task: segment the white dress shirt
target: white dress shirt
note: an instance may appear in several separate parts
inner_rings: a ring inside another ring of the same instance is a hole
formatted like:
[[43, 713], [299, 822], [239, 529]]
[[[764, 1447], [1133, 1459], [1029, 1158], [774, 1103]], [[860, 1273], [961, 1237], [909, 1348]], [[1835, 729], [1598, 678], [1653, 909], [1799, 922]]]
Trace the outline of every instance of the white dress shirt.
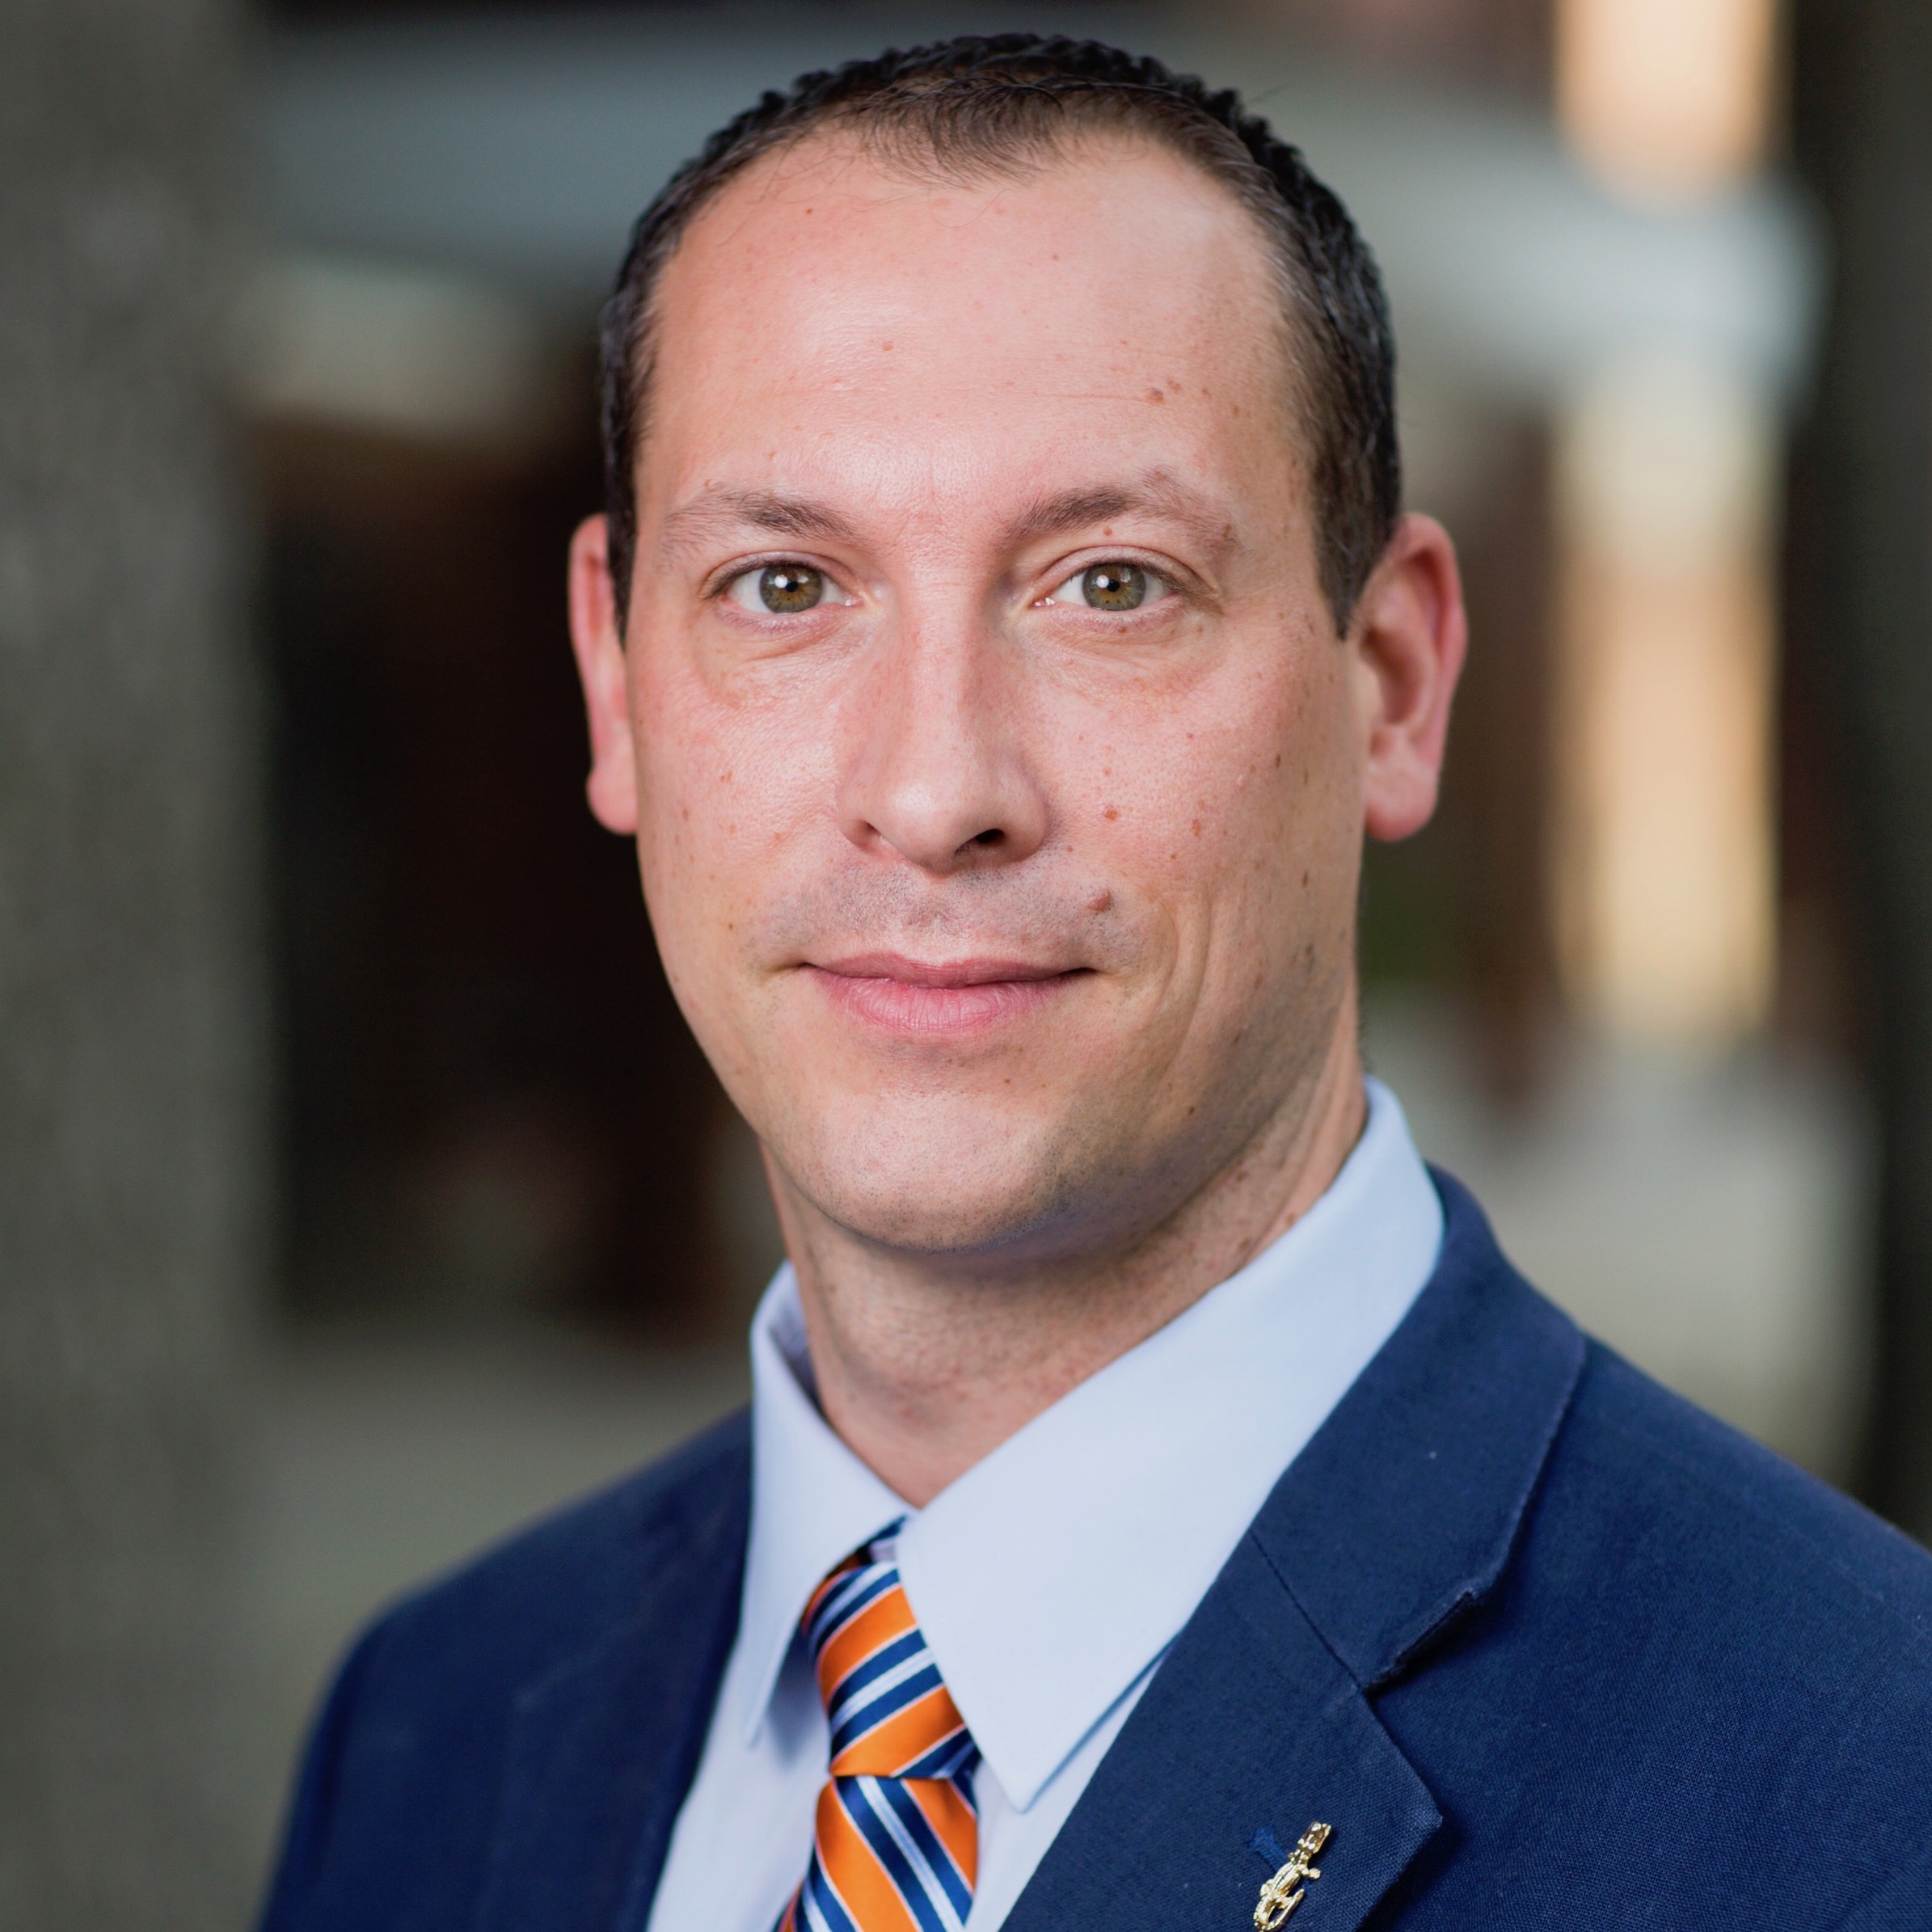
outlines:
[[1002, 1923], [1159, 1663], [1285, 1469], [1394, 1329], [1434, 1268], [1444, 1228], [1441, 1205], [1393, 1094], [1371, 1079], [1365, 1132], [1329, 1190], [1280, 1240], [1158, 1331], [1072, 1390], [915, 1512], [833, 1433], [817, 1408], [794, 1275], [781, 1268], [752, 1326], [753, 1502], [741, 1618], [694, 1784], [678, 1816], [650, 1932], [770, 1932], [804, 1871], [827, 1761], [827, 1724], [797, 1626], [809, 1596], [829, 1568], [902, 1516], [897, 1554], [906, 1593], [944, 1680], [983, 1755], [972, 1782], [980, 1815], [978, 1878], [969, 1926], [986, 1932]]

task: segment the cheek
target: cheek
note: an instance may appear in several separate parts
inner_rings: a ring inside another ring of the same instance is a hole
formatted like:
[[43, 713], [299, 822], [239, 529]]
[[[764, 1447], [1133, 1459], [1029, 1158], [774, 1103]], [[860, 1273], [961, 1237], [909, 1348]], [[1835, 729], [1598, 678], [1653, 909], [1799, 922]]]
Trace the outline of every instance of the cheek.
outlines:
[[1335, 876], [1337, 859], [1360, 836], [1359, 782], [1344, 714], [1344, 687], [1318, 639], [1307, 663], [1293, 645], [1279, 642], [1247, 675], [1230, 678], [1212, 706], [1191, 706], [1184, 716], [1163, 719], [1139, 744], [1111, 743], [1094, 790], [1095, 835], [1121, 868], [1167, 908], [1186, 947], [1231, 946], [1272, 947], [1274, 928], [1305, 922], [1304, 908]]
[[[685, 654], [667, 652], [658, 660], [643, 660], [633, 680], [632, 711], [638, 753], [639, 854], [647, 901], [674, 984], [702, 962], [715, 968], [752, 945], [761, 897], [783, 874], [785, 852], [820, 816], [813, 804], [826, 793], [827, 775], [816, 761], [825, 733], [801, 733], [782, 703], [756, 701], [702, 676]], [[720, 991], [725, 982], [712, 972], [707, 985]]]

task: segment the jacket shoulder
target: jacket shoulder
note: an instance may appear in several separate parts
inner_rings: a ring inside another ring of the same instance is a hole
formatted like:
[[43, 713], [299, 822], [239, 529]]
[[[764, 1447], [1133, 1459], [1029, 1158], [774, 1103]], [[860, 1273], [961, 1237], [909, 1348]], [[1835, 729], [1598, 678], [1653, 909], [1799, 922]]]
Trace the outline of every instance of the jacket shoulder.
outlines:
[[1797, 1643], [1814, 1621], [1801, 1608], [1829, 1615], [1838, 1630], [1863, 1630], [1872, 1660], [1891, 1656], [1905, 1670], [1932, 1670], [1932, 1555], [1855, 1502], [1659, 1385], [1601, 1344], [1589, 1343], [1571, 1414], [1555, 1445], [1550, 1475], [1553, 1495], [1588, 1506], [1551, 1512], [1548, 1527], [1559, 1536], [1584, 1534], [1609, 1559], [1609, 1546], [1670, 1554], [1685, 1588], [1722, 1592], [1707, 1605], [1711, 1614], [1747, 1617], [1767, 1634]]
[[364, 1641], [393, 1659], [420, 1650], [445, 1672], [485, 1670], [521, 1681], [633, 1618], [643, 1582], [684, 1560], [710, 1560], [715, 1541], [748, 1520], [750, 1476], [749, 1417], [740, 1411], [664, 1457], [517, 1531], [452, 1572], [411, 1593], [380, 1617]]
[[[1932, 1556], [1846, 1498], [1665, 1390], [1592, 1341], [1511, 1556], [1493, 1592], [1379, 1707], [1455, 1824], [1460, 1856], [1440, 1850], [1411, 1876], [1403, 1925], [1422, 1928], [1472, 1922], [1480, 1900], [1508, 1896], [1525, 1927], [1574, 1924], [1580, 1899], [1622, 1900], [1635, 1922], [1826, 1926], [1888, 1923], [1887, 1900], [1905, 1886], [1917, 1913], [1932, 1913], [1922, 1859], [1932, 1781]], [[1500, 1803], [1498, 1794], [1531, 1792], [1536, 1803]], [[1795, 1892], [1789, 1877], [1800, 1866], [1812, 1874]]]
[[[519, 1708], [550, 1682], [630, 1635], [645, 1635], [668, 1690], [707, 1673], [730, 1643], [749, 1519], [749, 1421], [740, 1413], [656, 1463], [528, 1528], [381, 1614], [349, 1652], [315, 1723], [297, 1785], [281, 1857], [262, 1918], [264, 1932], [350, 1923], [430, 1929], [464, 1925], [482, 1883]], [[671, 1628], [645, 1631], [650, 1604], [684, 1606]]]

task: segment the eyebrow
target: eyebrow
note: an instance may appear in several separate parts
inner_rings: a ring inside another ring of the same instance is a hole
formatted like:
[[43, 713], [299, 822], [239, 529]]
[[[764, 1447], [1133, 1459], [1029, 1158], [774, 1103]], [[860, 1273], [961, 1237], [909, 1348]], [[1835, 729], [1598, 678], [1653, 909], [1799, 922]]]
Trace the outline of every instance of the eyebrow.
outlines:
[[1210, 551], [1224, 551], [1234, 541], [1233, 520], [1166, 475], [1157, 471], [1132, 482], [1069, 490], [1037, 500], [1010, 523], [1006, 534], [1010, 544], [1015, 546], [1133, 513], [1145, 513], [1170, 518], [1187, 526]]
[[761, 489], [712, 489], [678, 507], [667, 516], [660, 538], [660, 550], [671, 552], [695, 544], [704, 534], [749, 527], [782, 536], [850, 543], [857, 540], [851, 525], [829, 507], [811, 500]]
[[[1071, 489], [1037, 499], [1009, 523], [1005, 535], [1010, 548], [1137, 512], [1168, 517], [1187, 526], [1211, 552], [1224, 552], [1234, 540], [1232, 520], [1162, 472], [1128, 482]], [[660, 552], [674, 552], [698, 544], [707, 535], [749, 527], [783, 537], [854, 543], [858, 540], [851, 524], [829, 505], [761, 488], [709, 489], [668, 514], [659, 539]]]

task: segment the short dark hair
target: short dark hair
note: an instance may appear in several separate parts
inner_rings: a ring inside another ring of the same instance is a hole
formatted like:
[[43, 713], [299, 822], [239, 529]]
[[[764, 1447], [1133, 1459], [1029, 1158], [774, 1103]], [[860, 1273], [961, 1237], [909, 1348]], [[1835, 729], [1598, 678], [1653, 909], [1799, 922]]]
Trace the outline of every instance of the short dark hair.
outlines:
[[636, 538], [635, 456], [648, 414], [655, 288], [693, 217], [731, 180], [761, 156], [825, 129], [848, 129], [898, 158], [918, 158], [958, 176], [976, 177], [1026, 164], [1082, 133], [1115, 131], [1155, 140], [1221, 183], [1256, 220], [1276, 258], [1310, 468], [1321, 582], [1339, 631], [1347, 631], [1357, 596], [1387, 545], [1400, 511], [1401, 477], [1394, 405], [1394, 348], [1384, 291], [1374, 259], [1340, 200], [1238, 95], [1099, 42], [1019, 34], [961, 37], [801, 76], [787, 94], [772, 91], [714, 135], [640, 215], [601, 323], [601, 410], [611, 559], [621, 626], [628, 605]]

